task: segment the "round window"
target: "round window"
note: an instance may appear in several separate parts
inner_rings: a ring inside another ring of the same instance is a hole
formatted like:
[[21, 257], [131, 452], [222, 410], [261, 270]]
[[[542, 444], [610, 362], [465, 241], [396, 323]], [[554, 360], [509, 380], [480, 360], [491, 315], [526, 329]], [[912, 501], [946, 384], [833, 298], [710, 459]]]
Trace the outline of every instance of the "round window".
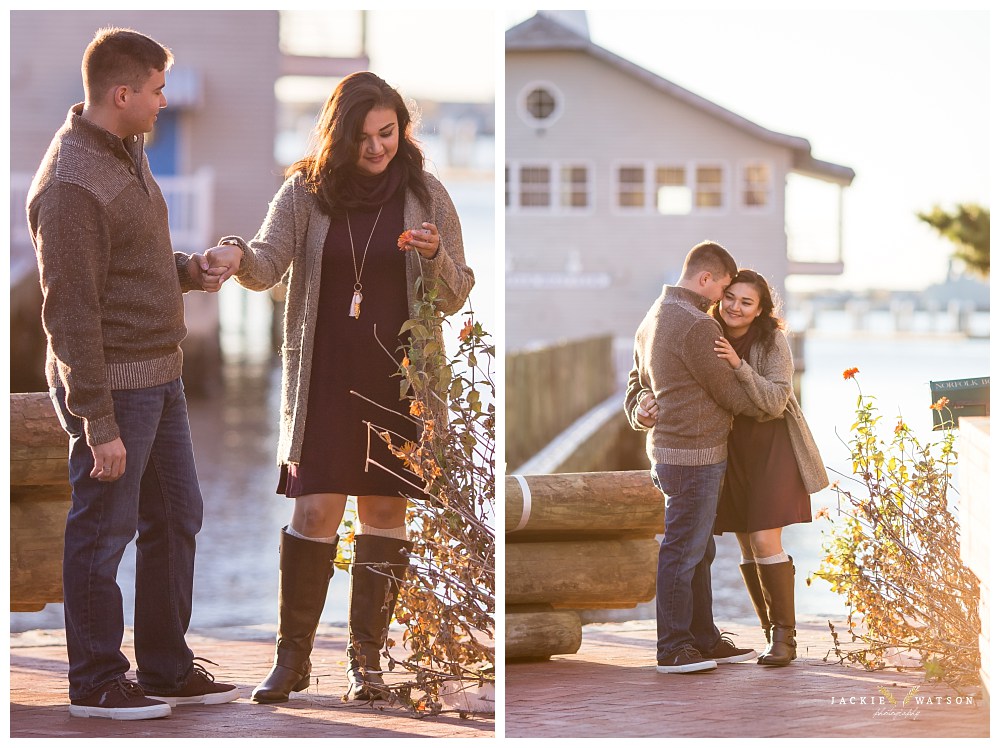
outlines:
[[547, 126], [553, 123], [561, 113], [562, 105], [562, 98], [557, 89], [549, 83], [530, 83], [523, 89], [521, 100], [521, 115], [526, 123], [534, 127]]

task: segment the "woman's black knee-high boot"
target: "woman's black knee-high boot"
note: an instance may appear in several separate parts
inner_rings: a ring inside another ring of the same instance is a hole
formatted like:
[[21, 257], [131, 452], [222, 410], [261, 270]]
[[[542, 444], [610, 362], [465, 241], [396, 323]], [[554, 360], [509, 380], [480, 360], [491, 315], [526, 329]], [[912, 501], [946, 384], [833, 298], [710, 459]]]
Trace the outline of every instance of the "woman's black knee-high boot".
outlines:
[[311, 670], [310, 657], [319, 621], [326, 599], [329, 582], [333, 574], [337, 547], [336, 539], [332, 544], [303, 540], [287, 533], [283, 527], [280, 540], [279, 583], [279, 620], [274, 664], [269, 674], [254, 690], [251, 697], [253, 701], [263, 703], [285, 702], [292, 691], [301, 691], [308, 687]]
[[386, 642], [388, 626], [393, 614], [401, 583], [409, 565], [407, 555], [412, 549], [412, 542], [372, 535], [360, 534], [355, 537], [354, 556], [351, 569], [348, 660], [347, 671], [349, 686], [347, 700], [369, 700], [383, 698], [379, 687], [383, 685], [380, 653]]

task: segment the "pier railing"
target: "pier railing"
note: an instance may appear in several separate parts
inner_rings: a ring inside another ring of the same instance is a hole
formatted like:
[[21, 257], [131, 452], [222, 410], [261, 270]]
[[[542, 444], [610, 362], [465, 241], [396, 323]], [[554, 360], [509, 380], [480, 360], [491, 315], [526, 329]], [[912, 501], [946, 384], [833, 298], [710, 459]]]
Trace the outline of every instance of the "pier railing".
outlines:
[[625, 384], [616, 380], [611, 335], [565, 342], [507, 354], [505, 370], [506, 414], [506, 450], [507, 464], [514, 469], [523, 464], [577, 420], [618, 391]]

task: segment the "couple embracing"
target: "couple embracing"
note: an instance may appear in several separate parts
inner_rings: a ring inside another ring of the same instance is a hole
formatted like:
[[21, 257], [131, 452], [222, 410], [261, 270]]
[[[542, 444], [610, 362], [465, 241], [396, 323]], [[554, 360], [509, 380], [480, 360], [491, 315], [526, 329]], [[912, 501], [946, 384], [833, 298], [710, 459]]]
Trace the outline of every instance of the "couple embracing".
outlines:
[[[677, 286], [665, 286], [636, 331], [633, 363], [624, 408], [632, 428], [647, 431], [647, 453], [651, 462], [653, 482], [665, 495], [665, 526], [658, 557], [656, 603], [658, 673], [690, 673], [714, 670], [718, 665], [755, 659], [764, 666], [785, 666], [796, 658], [793, 561], [782, 548], [781, 528], [811, 520], [810, 495], [828, 485], [826, 470], [792, 389], [793, 360], [768, 282], [753, 270], [739, 269], [726, 248], [706, 240], [688, 252]], [[714, 534], [736, 532], [742, 555], [740, 569], [768, 645], [759, 657], [754, 649], [738, 647], [714, 625], [712, 610], [711, 564], [715, 556]]]

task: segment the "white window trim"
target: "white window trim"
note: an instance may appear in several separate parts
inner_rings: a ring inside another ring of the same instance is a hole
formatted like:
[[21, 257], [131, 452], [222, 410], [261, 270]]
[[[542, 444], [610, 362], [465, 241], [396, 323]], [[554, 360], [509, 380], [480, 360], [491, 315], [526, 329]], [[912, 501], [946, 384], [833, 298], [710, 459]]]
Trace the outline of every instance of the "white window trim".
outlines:
[[[557, 164], [550, 159], [529, 159], [521, 161], [512, 162], [515, 188], [514, 199], [512, 206], [513, 212], [524, 214], [551, 214], [558, 199], [558, 195], [556, 191], [557, 182], [556, 175]], [[548, 206], [525, 206], [521, 204], [522, 188], [521, 174], [524, 168], [547, 168], [549, 172], [548, 194], [550, 199]]]
[[[742, 159], [739, 163], [737, 180], [738, 184], [736, 189], [739, 212], [753, 214], [773, 214], [776, 200], [775, 187], [775, 165], [772, 160], [761, 158], [753, 158], [751, 159]], [[763, 165], [767, 167], [769, 176], [767, 186], [768, 202], [763, 206], [747, 206], [744, 201], [745, 175], [747, 166]]]
[[[728, 162], [716, 159], [694, 159], [690, 162], [690, 177], [692, 196], [692, 209], [690, 215], [723, 215], [731, 212], [734, 196], [730, 166]], [[697, 202], [698, 187], [697, 176], [697, 169], [701, 168], [720, 168], [722, 173], [721, 185], [722, 207], [713, 207], [699, 206]]]
[[[692, 215], [695, 211], [694, 200], [694, 189], [693, 184], [694, 174], [692, 162], [688, 161], [677, 160], [675, 161], [656, 161], [652, 162], [649, 173], [650, 209], [652, 213], [658, 216], [673, 218], [681, 218]], [[686, 213], [660, 213], [658, 206], [658, 189], [656, 181], [656, 171], [660, 168], [683, 168], [685, 179], [684, 186], [689, 190], [691, 201], [691, 209]]]
[[[619, 159], [612, 162], [609, 182], [611, 186], [610, 203], [611, 212], [616, 215], [630, 216], [645, 215], [655, 211], [651, 198], [653, 173], [650, 160], [634, 159]], [[619, 173], [620, 168], [634, 168], [639, 167], [644, 169], [643, 186], [643, 206], [627, 207], [619, 205], [619, 194], [620, 190]]]
[[[731, 212], [734, 199], [734, 191], [732, 183], [732, 170], [728, 162], [716, 159], [689, 159], [685, 161], [672, 161], [629, 159], [618, 159], [611, 164], [610, 175], [611, 192], [610, 199], [610, 207], [612, 214], [626, 216], [642, 216], [655, 215], [667, 218], [682, 218], [686, 216], [724, 215]], [[691, 191], [692, 206], [690, 212], [685, 214], [660, 214], [656, 205], [655, 182], [655, 169], [662, 166], [673, 167], [684, 166], [687, 185]], [[620, 185], [618, 175], [620, 167], [640, 167], [644, 168], [644, 199], [642, 207], [629, 208], [619, 205], [618, 198]], [[721, 192], [724, 204], [720, 208], [697, 206], [697, 171], [698, 167], [720, 168], [722, 172]]]
[[[511, 203], [506, 209], [507, 214], [532, 215], [582, 215], [594, 213], [596, 205], [596, 183], [594, 162], [582, 159], [521, 159], [508, 161], [506, 165], [510, 178], [505, 188], [510, 192]], [[549, 186], [550, 205], [546, 206], [524, 206], [520, 205], [521, 189], [521, 169], [540, 167], [549, 168]], [[585, 184], [588, 196], [588, 205], [584, 207], [563, 206], [561, 202], [562, 194], [561, 170], [565, 167], [581, 167], [587, 169], [587, 180]]]
[[[556, 200], [554, 206], [554, 212], [561, 214], [584, 215], [593, 213], [596, 205], [596, 189], [595, 166], [592, 161], [572, 159], [566, 159], [556, 162], [557, 166], [554, 173], [556, 186]], [[587, 206], [579, 207], [562, 204], [562, 188], [561, 173], [564, 168], [585, 168], [588, 175], [584, 184], [587, 196]]]
[[[522, 121], [529, 127], [533, 129], [545, 129], [552, 126], [562, 115], [564, 108], [564, 97], [560, 89], [552, 81], [542, 80], [536, 80], [528, 83], [522, 88], [517, 97], [517, 112]], [[527, 98], [530, 93], [539, 88], [545, 89], [554, 97], [554, 110], [546, 119], [539, 119], [533, 116], [527, 109]]]

